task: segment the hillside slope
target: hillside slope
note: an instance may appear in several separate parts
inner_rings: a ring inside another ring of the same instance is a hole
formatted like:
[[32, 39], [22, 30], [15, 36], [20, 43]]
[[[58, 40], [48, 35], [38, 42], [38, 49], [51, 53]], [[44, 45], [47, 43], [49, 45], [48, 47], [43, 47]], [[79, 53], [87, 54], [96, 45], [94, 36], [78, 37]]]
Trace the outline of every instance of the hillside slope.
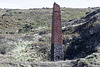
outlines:
[[[52, 10], [53, 9], [49, 8], [41, 9], [31, 9], [27, 10], [13, 9], [1, 9], [0, 12], [0, 54], [4, 56], [5, 60], [1, 62], [1, 66], [4, 65], [8, 64], [8, 66], [10, 61], [10, 66], [19, 65], [20, 63], [25, 64], [24, 62], [26, 62], [30, 65], [31, 63], [29, 62], [41, 61], [49, 61], [50, 59], [50, 55], [51, 37], [51, 30], [52, 14]], [[94, 61], [96, 62], [100, 62], [99, 57], [100, 57], [99, 50], [99, 42], [100, 34], [99, 30], [100, 22], [99, 24], [100, 18], [100, 9], [96, 8], [92, 8], [89, 10], [91, 8], [84, 9], [65, 8], [61, 8], [62, 16], [63, 39], [64, 45], [64, 56], [66, 61], [62, 62], [61, 63], [62, 66], [66, 66], [67, 62], [70, 65], [75, 67], [80, 66], [90, 66], [91, 64], [95, 64]], [[57, 66], [57, 63], [55, 62], [48, 62], [48, 64], [52, 65]], [[46, 66], [46, 64], [41, 62], [39, 64], [39, 65], [36, 63], [37, 66], [42, 65]], [[12, 63], [11, 61], [14, 61], [18, 63], [19, 64]], [[2, 60], [3, 56], [2, 58], [0, 58]], [[32, 67], [32, 66], [33, 65], [29, 66]], [[79, 59], [82, 58], [84, 59]], [[74, 58], [74, 62], [73, 60]], [[97, 65], [99, 65], [98, 63]], [[23, 66], [22, 64], [21, 66]]]
[[[33, 32], [34, 32], [34, 29], [40, 27], [45, 27], [43, 26], [51, 27], [52, 17], [52, 9], [50, 8], [45, 8], [41, 9], [35, 8], [37, 9], [33, 8], [35, 9], [0, 9], [0, 33], [2, 34], [6, 33], [4, 34], [14, 34], [20, 32], [18, 33], [23, 32], [28, 32], [26, 31]], [[79, 18], [85, 15], [85, 13], [89, 10], [85, 9], [77, 9], [67, 8], [63, 8], [61, 9], [62, 15], [62, 24], [64, 27], [64, 24], [68, 22], [70, 20], [74, 20]]]

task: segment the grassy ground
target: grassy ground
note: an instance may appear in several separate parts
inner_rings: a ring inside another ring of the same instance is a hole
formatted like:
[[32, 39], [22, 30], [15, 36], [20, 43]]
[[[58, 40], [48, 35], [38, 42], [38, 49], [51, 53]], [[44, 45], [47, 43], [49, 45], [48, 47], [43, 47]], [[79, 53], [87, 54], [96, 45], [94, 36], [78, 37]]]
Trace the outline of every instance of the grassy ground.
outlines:
[[[0, 13], [0, 31], [1, 35], [2, 33], [5, 34], [3, 33], [10, 34], [14, 34], [20, 32], [34, 32], [33, 30], [36, 28], [40, 27], [44, 27], [45, 26], [51, 28], [52, 16], [52, 9], [50, 8], [46, 9], [30, 9], [24, 10], [26, 9], [20, 10], [22, 9], [6, 9], [2, 10], [1, 8]], [[87, 9], [81, 9], [65, 8], [61, 8], [62, 18], [62, 25], [64, 26], [69, 20], [73, 20], [78, 19], [83, 16], [85, 16], [85, 13], [89, 10]]]
[[[69, 66], [72, 60], [61, 61], [61, 63], [57, 62], [46, 62], [49, 61], [50, 61], [50, 55], [51, 37], [52, 13], [52, 9], [50, 8], [44, 8], [40, 9], [36, 8], [34, 9], [0, 9], [0, 53], [3, 55], [0, 55], [0, 60], [3, 60], [0, 62], [0, 66], [7, 65], [7, 64], [12, 67], [16, 66], [23, 67], [31, 67], [35, 66], [40, 67], [44, 65], [45, 66], [51, 67], [56, 66], [54, 67], [63, 66], [67, 66], [67, 62]], [[63, 29], [63, 33], [64, 51], [70, 45], [71, 45], [71, 49], [76, 53], [75, 51], [76, 51], [78, 45], [83, 45], [80, 49], [84, 47], [86, 47], [88, 50], [91, 50], [91, 46], [89, 46], [87, 44], [92, 42], [92, 39], [94, 39], [98, 42], [94, 42], [95, 44], [99, 43], [99, 39], [97, 39], [97, 32], [100, 26], [99, 25], [99, 19], [96, 19], [95, 22], [93, 21], [94, 22], [84, 21], [87, 22], [86, 25], [83, 21], [83, 24], [80, 24], [83, 19], [85, 20], [86, 18], [85, 19], [86, 14], [95, 10], [99, 8], [86, 8], [82, 9], [72, 8], [61, 8], [62, 22], [62, 27], [66, 27], [64, 28]], [[73, 67], [84, 66], [89, 66], [96, 61], [100, 61], [98, 58], [99, 58], [100, 54], [98, 53], [94, 53], [88, 56], [83, 59], [75, 60], [74, 64], [77, 64]], [[88, 36], [93, 33], [96, 33], [96, 37], [95, 35], [94, 38], [90, 37], [89, 40], [83, 38], [82, 40], [80, 36], [82, 32], [83, 37], [83, 35]], [[92, 19], [93, 17], [98, 18], [99, 16], [98, 12], [96, 15], [92, 14], [87, 17], [91, 17], [87, 20], [94, 20]], [[76, 21], [78, 22], [76, 25], [65, 25], [69, 22], [73, 22]], [[83, 55], [85, 51], [83, 51], [83, 54], [81, 54], [82, 52], [76, 56], [83, 56]], [[38, 64], [38, 61], [47, 61], [45, 62], [47, 63], [39, 62]], [[74, 41], [76, 44], [73, 45]], [[34, 64], [32, 63], [31, 65], [31, 62], [34, 62]], [[85, 43], [86, 46], [84, 46], [84, 43]], [[83, 50], [78, 50], [78, 51], [82, 51]], [[75, 50], [72, 49], [76, 48], [75, 49]], [[27, 63], [22, 63], [25, 62]], [[85, 24], [85, 26], [83, 25]], [[99, 32], [98, 35], [99, 36]], [[93, 43], [92, 45], [94, 45]], [[90, 47], [90, 49], [88, 48]], [[86, 49], [82, 49], [84, 50]], [[79, 23], [79, 26], [78, 24]], [[88, 33], [89, 32], [91, 33]], [[84, 32], [84, 35], [83, 34]], [[74, 56], [75, 58], [75, 55]], [[5, 67], [7, 66], [4, 66]]]
[[[0, 12], [0, 43], [2, 47], [0, 48], [0, 52], [8, 55], [10, 54], [10, 56], [14, 58], [14, 59], [18, 61], [22, 61], [26, 62], [26, 61], [30, 62], [37, 61], [46, 61], [50, 60], [50, 54], [51, 38], [51, 31], [52, 15], [52, 9], [50, 8], [46, 8], [44, 9], [26, 9], [28, 10], [22, 9], [24, 10], [20, 9], [1, 9]], [[89, 10], [87, 9], [81, 9], [65, 8], [61, 8], [62, 22], [62, 27], [66, 26], [66, 22], [67, 23], [70, 21], [76, 20], [82, 17], [84, 17]], [[63, 35], [64, 39], [65, 39], [67, 35], [66, 32]], [[70, 30], [70, 27], [65, 28], [67, 29]]]

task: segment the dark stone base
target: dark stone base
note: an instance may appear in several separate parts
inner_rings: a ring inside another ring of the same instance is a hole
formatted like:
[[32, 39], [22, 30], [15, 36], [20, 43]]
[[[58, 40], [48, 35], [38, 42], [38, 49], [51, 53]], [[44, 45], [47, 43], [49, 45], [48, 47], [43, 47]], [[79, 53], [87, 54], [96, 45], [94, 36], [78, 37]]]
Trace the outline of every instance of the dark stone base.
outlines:
[[51, 47], [51, 61], [55, 61], [64, 60], [63, 48], [63, 44], [52, 44]]

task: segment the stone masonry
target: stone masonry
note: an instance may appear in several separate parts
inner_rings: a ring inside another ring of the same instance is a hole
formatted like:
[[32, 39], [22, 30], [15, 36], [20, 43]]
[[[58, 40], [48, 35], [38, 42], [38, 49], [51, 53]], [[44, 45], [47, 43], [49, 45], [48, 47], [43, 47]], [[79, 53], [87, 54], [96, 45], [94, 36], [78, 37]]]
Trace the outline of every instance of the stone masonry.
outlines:
[[63, 49], [62, 44], [63, 46], [62, 34], [62, 30], [61, 19], [61, 15], [60, 6], [58, 4], [54, 3], [53, 7], [53, 11], [52, 22], [52, 30], [51, 43], [51, 61], [54, 61], [63, 60]]

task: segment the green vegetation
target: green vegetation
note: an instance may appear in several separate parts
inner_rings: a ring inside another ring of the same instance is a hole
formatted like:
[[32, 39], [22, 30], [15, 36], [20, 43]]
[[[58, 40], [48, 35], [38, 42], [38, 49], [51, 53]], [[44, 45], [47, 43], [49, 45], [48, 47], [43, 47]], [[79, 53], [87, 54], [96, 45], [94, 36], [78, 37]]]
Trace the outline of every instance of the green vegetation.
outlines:
[[[13, 58], [16, 60], [23, 61], [31, 61], [50, 60], [50, 52], [51, 34], [50, 35], [51, 31], [52, 15], [52, 9], [50, 8], [44, 9], [45, 8], [41, 9], [28, 9], [30, 10], [22, 9], [24, 10], [20, 9], [4, 9], [0, 10], [0, 35], [7, 36], [8, 38], [8, 39], [6, 38], [7, 43], [4, 44], [4, 48], [6, 49], [6, 48], [8, 49], [4, 51], [6, 52], [7, 51], [11, 53]], [[65, 26], [68, 21], [75, 20], [76, 20], [82, 17], [83, 16], [85, 16], [85, 13], [89, 10], [87, 9], [81, 9], [65, 8], [61, 8], [62, 18], [62, 26]], [[67, 33], [70, 33], [73, 29], [73, 28], [69, 26], [70, 27], [68, 27], [64, 29], [70, 32]], [[14, 39], [18, 39], [16, 40], [14, 42]], [[64, 34], [66, 35], [66, 31], [65, 32]], [[7, 44], [8, 46], [5, 45]], [[10, 49], [11, 48], [13, 49]]]
[[[13, 32], [13, 34], [20, 33], [25, 32], [23, 33], [27, 32], [31, 32], [33, 28], [34, 31], [35, 28], [47, 26], [45, 27], [51, 27], [52, 17], [52, 9], [50, 8], [47, 9], [33, 9], [29, 10], [31, 9], [27, 10], [13, 9], [2, 9], [0, 12], [0, 32], [9, 34], [9, 32]], [[61, 8], [62, 18], [62, 25], [64, 26], [69, 20], [73, 20], [78, 19], [83, 16], [85, 16], [85, 13], [89, 10], [85, 9], [81, 9], [65, 8]]]
[[[4, 51], [4, 55], [10, 55], [10, 58], [6, 57], [7, 58], [5, 61], [7, 60], [9, 65], [15, 65], [15, 66], [19, 65], [19, 67], [23, 67], [27, 66], [23, 64], [18, 64], [12, 61], [13, 60], [22, 62], [26, 62], [43, 61], [49, 61], [50, 59], [50, 55], [51, 37], [52, 13], [52, 9], [50, 8], [45, 8], [41, 9], [5, 9], [1, 9], [0, 12], [0, 43], [1, 41], [0, 47], [0, 51], [2, 55]], [[74, 55], [76, 59], [79, 55], [79, 57], [83, 57], [83, 54], [85, 57], [85, 51], [82, 51], [81, 48], [87, 49], [87, 53], [90, 48], [91, 50], [91, 41], [95, 41], [91, 39], [95, 39], [96, 36], [94, 36], [94, 38], [84, 39], [84, 36], [85, 34], [86, 37], [93, 33], [97, 33], [98, 32], [97, 28], [99, 28], [99, 20], [94, 21], [92, 22], [88, 22], [85, 17], [86, 15], [87, 14], [92, 11], [97, 9], [99, 8], [92, 8], [90, 11], [90, 8], [79, 9], [77, 8], [61, 8], [62, 21], [63, 33], [64, 51], [71, 45], [72, 50], [73, 54], [77, 48], [81, 47], [80, 48], [80, 54], [77, 50], [77, 55]], [[91, 64], [92, 63], [96, 61], [100, 61], [100, 60], [96, 58], [100, 57], [95, 53], [88, 56], [83, 59], [80, 59], [75, 62], [75, 65], [76, 67], [79, 66], [81, 67], [83, 64], [83, 67], [89, 67]], [[97, 15], [90, 16], [89, 20], [95, 20], [92, 18], [98, 18], [99, 16], [99, 14], [95, 14]], [[72, 23], [76, 23], [74, 24], [67, 24], [68, 22]], [[98, 43], [96, 39], [95, 44], [97, 44]], [[0, 66], [4, 67], [3, 66], [3, 64], [0, 64]], [[86, 25], [85, 22], [87, 22], [87, 24]], [[83, 22], [83, 24], [80, 23]], [[82, 47], [80, 46], [81, 44], [82, 46]], [[29, 67], [31, 67], [30, 64]], [[0, 60], [2, 59], [1, 57]], [[83, 21], [81, 21], [82, 19]], [[85, 19], [86, 21], [84, 21]], [[84, 23], [85, 25], [84, 27]], [[74, 47], [73, 45], [74, 43]], [[75, 50], [73, 50], [74, 48]], [[88, 44], [90, 45], [87, 45]], [[69, 49], [70, 51], [70, 48]]]
[[[49, 47], [48, 49], [48, 44], [47, 46], [45, 42], [37, 42], [39, 43], [35, 42], [24, 41], [20, 41], [15, 44], [16, 45], [12, 50], [11, 52], [13, 53], [12, 56], [13, 57], [17, 60], [22, 61], [31, 61], [29, 62], [36, 61], [41, 61], [49, 59], [48, 58], [48, 54], [49, 56], [48, 51], [50, 51]], [[41, 49], [40, 47], [41, 45]]]
[[86, 12], [88, 12], [88, 9], [80, 9], [68, 8], [63, 8], [61, 9], [62, 13], [62, 25], [66, 24], [69, 20], [70, 21], [76, 20], [86, 15]]
[[94, 53], [90, 55], [82, 59], [83, 58], [80, 59], [75, 62], [76, 64], [76, 66], [85, 67], [91, 67], [91, 64], [95, 63], [94, 64], [99, 61], [100, 61], [100, 53]]

